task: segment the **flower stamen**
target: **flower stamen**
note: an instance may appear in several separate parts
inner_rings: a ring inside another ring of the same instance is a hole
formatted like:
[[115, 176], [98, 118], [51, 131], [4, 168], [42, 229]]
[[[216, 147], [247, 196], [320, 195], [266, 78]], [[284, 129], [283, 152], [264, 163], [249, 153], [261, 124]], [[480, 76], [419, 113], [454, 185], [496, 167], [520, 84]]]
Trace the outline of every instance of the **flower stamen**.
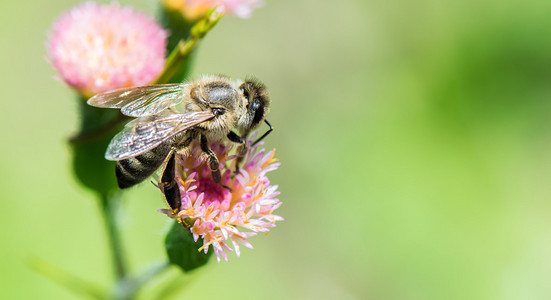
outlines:
[[200, 145], [192, 144], [191, 149], [182, 153], [181, 159], [177, 160], [176, 177], [181, 184], [179, 184], [182, 203], [180, 210], [177, 214], [179, 219], [193, 234], [195, 239], [202, 238], [203, 244], [198, 250], [207, 252], [211, 244], [219, 262], [221, 258], [227, 259], [227, 252], [234, 251], [239, 256], [239, 246], [234, 242], [238, 240], [247, 247], [252, 247], [246, 239], [260, 232], [267, 232], [275, 226], [275, 222], [284, 219], [272, 215], [273, 211], [278, 208], [281, 204], [277, 198], [277, 186], [271, 184], [266, 175], [267, 171], [275, 170], [279, 165], [274, 157], [275, 150], [268, 153], [257, 146], [250, 148], [243, 159], [244, 163], [237, 175], [231, 176], [236, 157], [235, 148], [219, 143], [212, 143], [211, 148], [219, 159], [223, 183], [232, 189], [223, 189], [220, 183], [215, 183], [212, 179], [208, 161], [202, 156], [196, 154], [201, 152]]

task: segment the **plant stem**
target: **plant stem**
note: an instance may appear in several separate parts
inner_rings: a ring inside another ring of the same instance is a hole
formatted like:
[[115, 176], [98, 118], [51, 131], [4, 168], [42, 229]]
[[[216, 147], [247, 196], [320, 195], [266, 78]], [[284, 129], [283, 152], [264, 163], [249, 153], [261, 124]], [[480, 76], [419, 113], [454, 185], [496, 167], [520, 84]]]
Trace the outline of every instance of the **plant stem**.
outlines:
[[113, 263], [117, 280], [120, 281], [124, 279], [126, 275], [126, 266], [123, 253], [121, 241], [116, 222], [116, 215], [119, 197], [113, 193], [109, 195], [102, 194], [101, 204], [101, 210], [107, 231], [108, 237], [108, 241], [112, 256]]
[[137, 287], [138, 286], [142, 286], [152, 279], [166, 270], [170, 267], [170, 263], [166, 260], [162, 260], [153, 264], [148, 268], [141, 274], [135, 279]]
[[182, 40], [178, 43], [174, 51], [168, 56], [165, 64], [165, 68], [162, 73], [153, 83], [170, 83], [174, 81], [179, 80], [177, 75], [179, 71], [185, 67], [191, 54], [191, 50], [193, 49], [197, 42], [197, 40], [192, 40], [188, 39], [185, 42]]
[[133, 277], [128, 277], [123, 280], [119, 281], [116, 285], [113, 291], [113, 298], [119, 300], [129, 300], [134, 299], [141, 288], [145, 286], [149, 281], [169, 268], [170, 264], [166, 261], [161, 261], [151, 265], [144, 271], [140, 274]]
[[181, 79], [177, 78], [178, 72], [186, 68], [190, 57], [191, 56], [196, 45], [217, 23], [221, 19], [223, 15], [213, 11], [208, 12], [204, 18], [200, 20], [191, 28], [189, 37], [186, 39], [181, 39], [167, 58], [163, 72], [159, 76], [153, 83], [165, 83], [174, 82], [175, 80], [180, 81]]

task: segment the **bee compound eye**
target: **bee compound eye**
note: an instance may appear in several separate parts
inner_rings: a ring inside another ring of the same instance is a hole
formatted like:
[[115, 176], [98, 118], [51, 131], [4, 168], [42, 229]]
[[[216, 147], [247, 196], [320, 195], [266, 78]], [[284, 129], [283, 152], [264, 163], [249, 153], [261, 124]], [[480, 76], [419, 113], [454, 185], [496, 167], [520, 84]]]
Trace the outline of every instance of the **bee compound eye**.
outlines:
[[224, 114], [225, 112], [226, 111], [222, 108], [213, 108], [212, 110], [215, 116], [219, 116]]

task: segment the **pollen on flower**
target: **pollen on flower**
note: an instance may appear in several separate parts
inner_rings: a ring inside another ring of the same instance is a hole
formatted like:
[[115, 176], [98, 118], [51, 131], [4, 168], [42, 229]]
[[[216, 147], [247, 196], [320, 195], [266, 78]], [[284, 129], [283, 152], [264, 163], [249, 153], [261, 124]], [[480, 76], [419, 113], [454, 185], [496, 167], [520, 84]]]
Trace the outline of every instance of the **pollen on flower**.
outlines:
[[188, 20], [194, 20], [204, 16], [209, 9], [217, 7], [218, 11], [223, 14], [234, 15], [243, 18], [249, 18], [254, 10], [264, 5], [264, 0], [162, 0], [165, 6], [170, 9], [180, 11]]
[[129, 7], [122, 7], [116, 3], [108, 4], [97, 4], [90, 1], [73, 8], [61, 16], [54, 24], [47, 43], [47, 47], [49, 59], [63, 80], [69, 85], [87, 96], [118, 88], [145, 85], [154, 80], [163, 69], [165, 60], [167, 32], [151, 18]]
[[[175, 175], [179, 183], [181, 198], [181, 209], [176, 212], [166, 209], [159, 210], [171, 218], [175, 218], [192, 232], [195, 240], [202, 239], [204, 245], [197, 250], [207, 252], [211, 247], [218, 259], [228, 260], [227, 252], [235, 251], [238, 257], [240, 253], [240, 245], [250, 248], [253, 246], [246, 239], [260, 232], [268, 232], [271, 228], [276, 226], [275, 222], [284, 219], [273, 213], [280, 207], [281, 203], [277, 198], [279, 194], [277, 185], [272, 185], [266, 175], [269, 171], [276, 170], [280, 165], [274, 157], [274, 150], [268, 152], [264, 149], [259, 149], [259, 145], [250, 148], [243, 160], [243, 165], [235, 175], [233, 163], [236, 156], [232, 154], [232, 149], [226, 145], [217, 143], [210, 145], [219, 159], [222, 176], [221, 184], [213, 182], [207, 161], [200, 155], [201, 151], [199, 145], [192, 143], [189, 150], [180, 154], [177, 160], [178, 167]], [[248, 142], [250, 147], [254, 134]], [[231, 191], [222, 186], [230, 187]]]

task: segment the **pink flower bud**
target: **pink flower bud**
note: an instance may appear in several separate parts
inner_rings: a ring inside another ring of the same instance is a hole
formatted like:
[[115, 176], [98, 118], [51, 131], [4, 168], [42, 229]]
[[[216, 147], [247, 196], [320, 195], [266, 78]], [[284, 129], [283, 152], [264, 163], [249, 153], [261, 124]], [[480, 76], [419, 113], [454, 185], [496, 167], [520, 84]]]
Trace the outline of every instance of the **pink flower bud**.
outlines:
[[108, 4], [97, 4], [93, 2], [88, 2], [77, 6], [62, 15], [54, 24], [47, 43], [48, 56], [51, 62], [66, 83], [86, 96], [118, 88], [144, 85], [148, 84], [158, 76], [163, 69], [165, 61], [167, 33], [151, 18], [129, 7], [122, 7], [116, 3]]

